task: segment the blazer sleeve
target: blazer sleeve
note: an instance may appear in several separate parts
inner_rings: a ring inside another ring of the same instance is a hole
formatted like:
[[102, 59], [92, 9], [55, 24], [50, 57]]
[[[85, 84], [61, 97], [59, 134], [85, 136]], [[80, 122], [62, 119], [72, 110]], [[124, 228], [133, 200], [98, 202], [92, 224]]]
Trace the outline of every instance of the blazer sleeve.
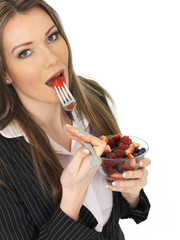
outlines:
[[69, 217], [58, 207], [55, 210], [48, 222], [39, 229], [37, 229], [30, 216], [27, 209], [21, 199], [15, 191], [9, 190], [1, 186], [1, 196], [0, 201], [1, 207], [0, 212], [1, 218], [0, 235], [2, 240], [7, 240], [11, 239], [16, 240], [30, 240], [34, 239], [45, 240], [65, 240], [63, 239], [72, 240], [94, 240], [105, 240], [100, 233], [82, 223], [86, 223], [81, 218], [81, 222], [75, 221]]
[[140, 199], [137, 207], [136, 208], [132, 208], [125, 198], [123, 197], [121, 193], [115, 192], [114, 197], [114, 205], [119, 206], [117, 207], [119, 210], [119, 216], [121, 219], [132, 218], [137, 224], [147, 219], [149, 212], [150, 208], [150, 204], [148, 199], [143, 189], [140, 192]]

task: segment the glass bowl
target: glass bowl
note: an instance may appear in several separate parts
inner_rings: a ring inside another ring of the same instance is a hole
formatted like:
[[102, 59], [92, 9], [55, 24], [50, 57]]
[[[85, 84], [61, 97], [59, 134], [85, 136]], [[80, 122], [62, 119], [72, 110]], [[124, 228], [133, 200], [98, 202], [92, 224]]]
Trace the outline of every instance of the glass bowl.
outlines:
[[[106, 180], [114, 180], [123, 179], [122, 175], [124, 171], [133, 170], [135, 170], [139, 168], [138, 164], [139, 160], [143, 159], [145, 155], [148, 151], [149, 150], [149, 146], [146, 141], [140, 138], [131, 136], [127, 136], [131, 139], [131, 143], [129, 143], [127, 150], [126, 147], [122, 150], [117, 150], [122, 148], [122, 143], [120, 148], [120, 146], [121, 140], [116, 142], [114, 146], [112, 146], [112, 143], [110, 143], [111, 140], [109, 140], [110, 145], [111, 145], [110, 151], [106, 150], [106, 152], [102, 154], [101, 159], [102, 159], [102, 163], [99, 169], [100, 172]], [[112, 134], [111, 136], [107, 136], [107, 138], [110, 139], [114, 137]], [[131, 154], [132, 155], [128, 154], [131, 145]], [[108, 143], [107, 141], [107, 146], [109, 147]], [[124, 150], [125, 154], [123, 152]]]

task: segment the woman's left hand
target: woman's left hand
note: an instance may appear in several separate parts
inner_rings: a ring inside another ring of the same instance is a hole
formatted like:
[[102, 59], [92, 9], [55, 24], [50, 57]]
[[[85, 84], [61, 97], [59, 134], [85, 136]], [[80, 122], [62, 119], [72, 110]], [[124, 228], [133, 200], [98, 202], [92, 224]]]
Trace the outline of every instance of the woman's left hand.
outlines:
[[146, 167], [150, 165], [151, 163], [150, 159], [146, 158], [142, 159], [138, 163], [140, 168], [136, 170], [132, 171], [124, 171], [123, 174], [123, 179], [121, 180], [116, 180], [112, 182], [112, 185], [108, 184], [108, 189], [113, 191], [120, 192], [121, 192], [122, 196], [127, 200], [132, 208], [136, 208], [137, 204], [138, 206], [139, 199], [139, 195], [142, 188], [147, 184], [147, 180], [148, 172], [146, 168]]

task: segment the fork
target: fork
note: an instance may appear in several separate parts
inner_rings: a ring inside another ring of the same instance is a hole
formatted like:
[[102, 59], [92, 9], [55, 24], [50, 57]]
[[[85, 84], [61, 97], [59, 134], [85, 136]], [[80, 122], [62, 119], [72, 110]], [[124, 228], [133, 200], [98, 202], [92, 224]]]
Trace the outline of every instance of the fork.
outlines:
[[[80, 120], [79, 119], [76, 112], [76, 107], [77, 103], [75, 99], [69, 90], [64, 82], [63, 81], [63, 86], [55, 86], [54, 84], [54, 87], [62, 105], [65, 111], [71, 111], [72, 113], [72, 115], [76, 124], [80, 134], [85, 134], [85, 132]], [[95, 152], [91, 144], [86, 142], [84, 142], [84, 145], [90, 150], [91, 154], [89, 157], [90, 157], [91, 162], [93, 166], [96, 166], [100, 164], [100, 161]]]

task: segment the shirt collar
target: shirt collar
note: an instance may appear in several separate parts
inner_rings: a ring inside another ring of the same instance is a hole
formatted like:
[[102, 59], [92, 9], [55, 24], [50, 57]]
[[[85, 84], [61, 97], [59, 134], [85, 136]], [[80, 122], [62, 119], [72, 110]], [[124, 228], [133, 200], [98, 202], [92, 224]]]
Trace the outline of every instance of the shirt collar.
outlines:
[[18, 121], [11, 121], [4, 129], [0, 130], [0, 135], [1, 133], [4, 137], [9, 138], [15, 138], [19, 137], [24, 136], [27, 141], [27, 138], [24, 132], [21, 128], [17, 122]]

